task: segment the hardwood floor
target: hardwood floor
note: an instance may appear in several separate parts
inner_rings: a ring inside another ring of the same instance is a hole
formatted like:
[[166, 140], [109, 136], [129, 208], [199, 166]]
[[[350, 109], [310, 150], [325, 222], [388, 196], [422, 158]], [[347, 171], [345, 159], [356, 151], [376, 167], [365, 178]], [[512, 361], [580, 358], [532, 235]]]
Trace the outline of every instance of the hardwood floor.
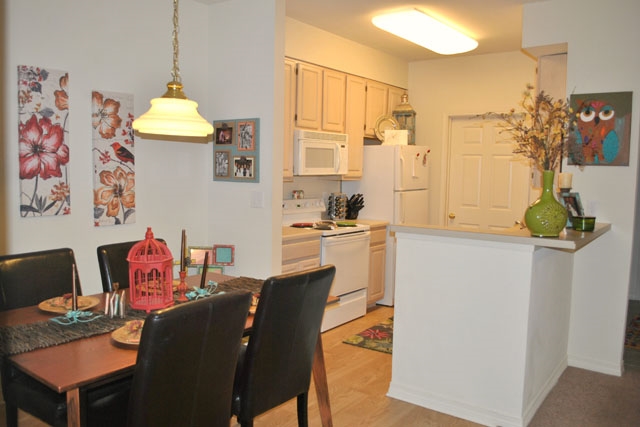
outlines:
[[[364, 317], [323, 333], [323, 339], [334, 426], [410, 427], [469, 427], [477, 424], [393, 399], [386, 396], [391, 376], [391, 355], [343, 344], [341, 340], [392, 316], [393, 308], [377, 306]], [[640, 397], [640, 357], [634, 370], [635, 359], [627, 360], [628, 355], [625, 351], [626, 372], [621, 378], [573, 368], [567, 369], [532, 421], [530, 426], [563, 427], [573, 425], [600, 427], [640, 425], [640, 409], [636, 403]], [[256, 418], [256, 427], [297, 427], [297, 420], [295, 399]], [[312, 383], [309, 400], [309, 426], [314, 427], [321, 426], [314, 388]], [[20, 413], [19, 427], [41, 427], [47, 425], [24, 413]], [[0, 404], [0, 427], [5, 425], [4, 407]], [[640, 312], [640, 302], [629, 310], [635, 313]], [[234, 417], [229, 424], [233, 427], [239, 427]]]
[[[390, 398], [386, 396], [391, 376], [391, 355], [375, 351], [360, 348], [342, 343], [343, 339], [392, 316], [393, 307], [376, 306], [363, 317], [323, 333], [323, 341], [334, 426], [364, 426], [379, 427], [434, 426], [463, 427], [478, 426], [476, 424]], [[295, 399], [262, 415], [255, 420], [256, 426], [275, 427], [297, 427], [297, 421]], [[309, 398], [309, 426], [313, 427], [321, 425], [313, 383]], [[47, 425], [21, 411], [19, 423], [20, 427], [41, 427]], [[5, 425], [4, 411], [0, 411], [0, 427]], [[233, 427], [239, 426], [234, 417], [229, 424]]]
[[[403, 402], [386, 396], [391, 376], [391, 355], [344, 344], [342, 340], [394, 315], [393, 308], [377, 306], [365, 316], [323, 333], [323, 341], [334, 426], [365, 426], [378, 427], [435, 426], [462, 427], [479, 426], [477, 424]], [[297, 420], [295, 399], [256, 418], [255, 426], [284, 427], [297, 427]], [[315, 392], [312, 384], [309, 399], [309, 426], [321, 426]], [[233, 418], [232, 427], [239, 426]]]

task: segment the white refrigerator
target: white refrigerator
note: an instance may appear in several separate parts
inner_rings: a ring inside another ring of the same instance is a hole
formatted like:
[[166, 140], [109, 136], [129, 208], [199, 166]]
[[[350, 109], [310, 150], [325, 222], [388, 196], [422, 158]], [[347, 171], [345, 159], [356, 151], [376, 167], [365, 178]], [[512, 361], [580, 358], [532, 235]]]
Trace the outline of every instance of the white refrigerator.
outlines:
[[[365, 206], [358, 214], [359, 218], [389, 221], [392, 224], [426, 225], [428, 221], [429, 171], [429, 150], [428, 146], [406, 145], [370, 145], [364, 147], [363, 176], [360, 181], [344, 181], [341, 190], [348, 195], [359, 193], [363, 194]], [[390, 306], [394, 305], [395, 281], [395, 236], [387, 231], [387, 238], [385, 272], [385, 297], [376, 303]]]

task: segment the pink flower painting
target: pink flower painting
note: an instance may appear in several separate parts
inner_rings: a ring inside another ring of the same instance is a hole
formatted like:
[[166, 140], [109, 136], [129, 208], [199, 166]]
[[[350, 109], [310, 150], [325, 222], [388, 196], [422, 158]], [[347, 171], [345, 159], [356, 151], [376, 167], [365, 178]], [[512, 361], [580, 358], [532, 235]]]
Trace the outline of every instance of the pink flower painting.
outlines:
[[49, 215], [66, 215], [71, 213], [68, 163], [70, 158], [70, 151], [68, 143], [68, 127], [69, 104], [68, 92], [69, 76], [67, 72], [23, 65], [18, 67], [19, 161], [20, 195], [20, 212], [22, 217], [35, 217]]
[[135, 223], [135, 156], [133, 130], [131, 126], [133, 121], [133, 95], [93, 90], [92, 95], [92, 127], [94, 186], [94, 227]]

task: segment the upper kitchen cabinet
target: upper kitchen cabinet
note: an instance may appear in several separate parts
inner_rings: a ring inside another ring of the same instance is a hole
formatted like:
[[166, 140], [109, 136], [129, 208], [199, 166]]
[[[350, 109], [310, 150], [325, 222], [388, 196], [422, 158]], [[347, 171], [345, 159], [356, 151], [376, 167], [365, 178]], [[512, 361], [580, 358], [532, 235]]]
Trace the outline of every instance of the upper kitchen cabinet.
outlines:
[[401, 104], [402, 100], [402, 95], [406, 93], [404, 89], [392, 86], [388, 86], [388, 95], [387, 114], [392, 116], [392, 113], [397, 106]]
[[378, 118], [384, 115], [391, 115], [395, 107], [401, 103], [401, 97], [406, 91], [401, 88], [374, 81], [367, 81], [366, 108], [366, 116], [364, 136], [366, 137], [375, 138], [375, 126]]
[[296, 91], [296, 83], [295, 72], [296, 62], [286, 59], [284, 65], [284, 84], [285, 88], [284, 109], [285, 124], [284, 125], [283, 160], [283, 180], [288, 181], [293, 180], [293, 148], [294, 130]]
[[381, 116], [387, 114], [388, 108], [388, 86], [379, 82], [369, 81], [367, 82], [366, 95], [365, 122], [364, 136], [375, 138], [375, 132], [374, 130], [377, 119]]
[[362, 178], [363, 164], [363, 153], [364, 131], [366, 100], [366, 80], [357, 76], [349, 75], [346, 78], [346, 103], [345, 126], [345, 131], [348, 135], [349, 151], [348, 149], [349, 162], [348, 173], [342, 177], [343, 180], [354, 180]]
[[305, 63], [297, 63], [297, 84], [296, 107], [295, 126], [301, 128], [344, 133], [345, 109], [345, 88], [346, 74]]

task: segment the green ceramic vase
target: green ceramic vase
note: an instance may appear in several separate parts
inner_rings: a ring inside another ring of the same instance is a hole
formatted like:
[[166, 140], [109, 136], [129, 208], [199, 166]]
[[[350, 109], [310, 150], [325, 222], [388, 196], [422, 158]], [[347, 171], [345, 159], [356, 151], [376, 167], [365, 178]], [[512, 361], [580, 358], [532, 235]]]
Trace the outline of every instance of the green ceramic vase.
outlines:
[[568, 213], [565, 207], [556, 200], [553, 190], [554, 175], [554, 171], [547, 170], [543, 172], [543, 186], [542, 193], [539, 199], [529, 206], [525, 214], [525, 223], [532, 236], [537, 237], [557, 237], [566, 225]]

